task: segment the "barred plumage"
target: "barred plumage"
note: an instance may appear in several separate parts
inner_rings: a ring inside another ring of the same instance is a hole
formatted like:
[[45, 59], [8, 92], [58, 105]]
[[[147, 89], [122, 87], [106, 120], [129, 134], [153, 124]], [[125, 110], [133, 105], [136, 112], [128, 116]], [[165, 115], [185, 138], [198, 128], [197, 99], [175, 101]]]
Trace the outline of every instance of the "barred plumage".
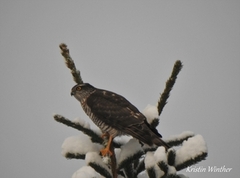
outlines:
[[101, 129], [103, 133], [109, 133], [113, 137], [125, 134], [126, 135], [130, 135], [136, 138], [140, 141], [149, 145], [155, 144], [159, 146], [164, 146], [167, 150], [169, 147], [161, 138], [161, 136], [155, 128], [151, 128], [147, 122], [145, 116], [134, 106], [127, 100], [123, 97], [115, 93], [106, 90], [98, 89], [87, 83], [82, 83], [84, 84], [79, 84], [73, 87], [72, 90], [71, 95], [74, 95], [76, 99], [80, 101], [82, 107], [85, 112], [100, 129]]
[[86, 104], [86, 99], [92, 92], [88, 93], [86, 93], [81, 96], [84, 96], [80, 98], [80, 102], [82, 107], [85, 112], [97, 126], [101, 129], [102, 133], [108, 133], [112, 135], [113, 137], [117, 136], [122, 135], [122, 132], [119, 131], [115, 129], [108, 125], [107, 125], [99, 119], [92, 113], [94, 112], [91, 112], [91, 108]]

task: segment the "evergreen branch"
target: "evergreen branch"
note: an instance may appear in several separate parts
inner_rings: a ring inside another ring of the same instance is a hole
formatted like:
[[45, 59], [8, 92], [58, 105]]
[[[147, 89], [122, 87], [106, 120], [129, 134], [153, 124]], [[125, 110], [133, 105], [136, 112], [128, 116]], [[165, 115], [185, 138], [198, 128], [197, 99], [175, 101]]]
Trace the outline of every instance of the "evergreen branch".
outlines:
[[84, 127], [78, 123], [77, 122], [73, 122], [63, 116], [56, 114], [53, 116], [56, 121], [66, 125], [70, 127], [72, 127], [80, 131], [81, 131], [87, 135], [91, 138], [92, 142], [102, 144], [103, 140], [99, 135], [92, 130], [85, 127]]
[[112, 175], [104, 168], [97, 164], [93, 162], [90, 162], [88, 165], [90, 166], [97, 172], [103, 176], [107, 178], [112, 178]]
[[136, 170], [136, 169], [140, 162], [140, 161], [139, 157], [138, 159], [134, 159], [133, 164], [134, 170]]
[[[87, 135], [91, 138], [92, 142], [102, 144], [103, 142], [103, 141], [102, 137], [97, 134], [97, 133], [92, 130], [85, 127], [84, 127], [78, 123], [77, 122], [73, 122], [70, 120], [61, 115], [57, 114], [56, 114], [53, 116], [56, 121], [60, 123], [64, 124], [68, 126], [76, 129], [80, 131], [81, 131]], [[114, 148], [119, 148], [123, 145], [119, 142], [113, 141], [113, 144]]]
[[163, 161], [158, 162], [157, 164], [162, 171], [166, 174], [167, 174], [168, 170], [168, 165]]
[[124, 173], [127, 178], [136, 178], [134, 176], [134, 172], [133, 165], [132, 164], [129, 164], [125, 165], [124, 169]]
[[116, 148], [120, 148], [122, 145], [122, 143], [114, 141], [112, 141], [113, 147]]
[[176, 170], [178, 171], [183, 169], [187, 167], [195, 164], [203, 160], [205, 160], [205, 158], [206, 158], [208, 154], [207, 152], [203, 152], [203, 153], [195, 157], [183, 162], [184, 163], [178, 164], [180, 165], [175, 165]]
[[176, 156], [174, 166], [177, 169], [175, 170], [180, 170], [185, 168], [189, 166], [197, 163], [205, 159], [207, 156], [208, 155], [207, 146], [202, 136], [201, 135], [197, 135], [193, 137], [188, 139], [188, 140], [183, 142], [182, 147], [179, 148], [176, 152]]
[[134, 170], [137, 165], [134, 166], [134, 163], [136, 164], [136, 159], [139, 162], [140, 157], [144, 154], [144, 152], [141, 146], [141, 145], [138, 140], [134, 139], [130, 139], [126, 144], [121, 147], [121, 152], [119, 153], [118, 160], [118, 171], [119, 171], [129, 165], [132, 165], [132, 169], [134, 167]]
[[66, 153], [64, 156], [68, 159], [85, 159], [85, 156], [87, 155], [83, 154], [78, 154], [70, 153]]
[[118, 175], [123, 176], [121, 177], [125, 177], [125, 175], [122, 169], [119, 173], [118, 171]]
[[154, 118], [150, 124], [151, 129], [152, 128], [156, 128], [158, 126], [159, 122], [159, 118]]
[[171, 174], [164, 176], [164, 178], [181, 178], [179, 175], [175, 174]]
[[138, 160], [144, 153], [143, 151], [137, 151], [137, 152], [130, 156], [125, 159], [119, 163], [118, 168], [119, 171], [121, 169], [128, 165], [132, 164], [134, 160]]
[[173, 166], [175, 162], [176, 154], [176, 153], [174, 149], [170, 149], [169, 148], [167, 158], [168, 160], [168, 164], [171, 166]]
[[145, 159], [141, 160], [135, 170], [135, 174], [136, 176], [140, 173], [145, 170], [145, 165], [144, 160]]
[[155, 150], [159, 147], [144, 147], [143, 149], [145, 153], [149, 152], [150, 151], [157, 151]]
[[172, 136], [172, 137], [165, 140], [164, 140], [170, 147], [177, 146], [181, 145], [183, 142], [184, 141], [189, 139], [187, 138], [190, 138], [194, 136], [194, 133], [189, 131], [184, 131], [186, 132], [182, 132], [181, 134], [174, 136]]
[[69, 51], [69, 49], [68, 49], [66, 44], [63, 43], [59, 45], [60, 49], [61, 49], [61, 53], [64, 58], [66, 66], [70, 69], [73, 77], [73, 80], [78, 84], [82, 84], [83, 82], [82, 77], [81, 79], [80, 71], [76, 69], [74, 62], [71, 57]]
[[161, 171], [159, 167], [157, 165], [156, 158], [154, 154], [154, 152], [147, 152], [145, 157], [144, 160], [145, 164], [145, 168], [150, 178], [160, 177], [163, 172], [164, 171]]
[[169, 98], [170, 92], [172, 90], [173, 86], [174, 85], [177, 78], [178, 73], [180, 72], [183, 66], [181, 61], [179, 60], [177, 61], [176, 61], [173, 68], [172, 73], [169, 79], [167, 80], [164, 91], [161, 95], [161, 96], [158, 102], [158, 112], [159, 116], [160, 116], [162, 112], [164, 107], [167, 103], [167, 99]]
[[112, 174], [110, 169], [109, 168], [103, 160], [101, 156], [100, 157], [99, 153], [95, 152], [88, 152], [86, 155], [85, 162], [86, 160], [87, 165], [91, 166], [94, 170], [103, 176], [109, 178], [115, 178]]
[[156, 175], [154, 168], [155, 167], [149, 167], [151, 168], [147, 168], [147, 172], [149, 177], [152, 178], [157, 178]]

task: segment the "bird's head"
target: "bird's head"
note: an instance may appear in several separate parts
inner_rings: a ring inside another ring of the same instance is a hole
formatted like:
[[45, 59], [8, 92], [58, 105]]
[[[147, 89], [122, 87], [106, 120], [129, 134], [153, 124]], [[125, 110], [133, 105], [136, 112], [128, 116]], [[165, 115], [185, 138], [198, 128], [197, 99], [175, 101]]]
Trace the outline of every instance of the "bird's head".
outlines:
[[77, 100], [83, 99], [93, 92], [95, 89], [95, 87], [94, 87], [88, 83], [81, 83], [83, 84], [78, 84], [74, 86], [71, 90], [71, 96], [73, 96], [77, 99], [79, 99]]

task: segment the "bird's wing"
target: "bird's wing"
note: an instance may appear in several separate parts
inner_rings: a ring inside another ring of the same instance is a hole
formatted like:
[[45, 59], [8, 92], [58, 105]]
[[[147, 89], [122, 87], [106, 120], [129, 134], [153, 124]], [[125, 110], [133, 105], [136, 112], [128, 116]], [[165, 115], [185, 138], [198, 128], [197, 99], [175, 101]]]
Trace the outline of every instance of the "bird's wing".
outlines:
[[151, 130], [148, 124], [144, 115], [134, 106], [127, 100], [123, 97], [115, 93], [108, 91], [102, 90], [98, 90], [93, 93], [87, 98], [86, 103], [90, 108], [93, 115], [94, 115], [103, 122], [107, 125], [134, 137], [147, 144], [152, 145], [152, 134], [160, 136], [162, 135], [158, 134]]
[[127, 100], [123, 97], [115, 93], [109, 91], [101, 90], [97, 90], [97, 91], [93, 93], [86, 99], [86, 103], [90, 108], [92, 113], [100, 119], [107, 124], [111, 126], [119, 125], [125, 127], [129, 125], [130, 124], [138, 124], [142, 123], [145, 119], [145, 117], [138, 110], [135, 106], [134, 106]]

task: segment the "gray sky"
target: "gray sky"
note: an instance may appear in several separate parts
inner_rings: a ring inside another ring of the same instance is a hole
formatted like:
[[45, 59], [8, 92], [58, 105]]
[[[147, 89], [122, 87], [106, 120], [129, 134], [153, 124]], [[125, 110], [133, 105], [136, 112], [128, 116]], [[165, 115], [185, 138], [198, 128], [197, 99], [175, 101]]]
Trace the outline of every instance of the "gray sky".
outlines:
[[70, 90], [74, 84], [69, 71], [65, 66], [58, 46], [61, 42], [65, 42], [71, 50], [71, 55], [82, 75], [84, 81], [92, 84], [97, 87], [111, 90], [124, 96], [142, 111], [147, 104], [155, 104], [164, 88], [165, 82], [169, 76], [175, 61], [180, 60], [184, 63], [184, 67], [179, 76], [168, 103], [161, 116], [161, 122], [158, 128], [165, 138], [188, 130], [203, 136], [208, 145], [209, 155], [206, 161], [201, 162], [196, 166], [226, 166], [234, 169], [229, 173], [185, 173], [191, 177], [237, 177], [240, 173], [239, 135], [240, 101], [240, 10], [240, 1], [134, 1], [14, 1], [1, 0], [0, 5], [0, 52], [1, 56], [0, 75], [1, 86], [0, 101], [1, 114], [0, 135], [0, 178], [31, 177], [39, 178], [46, 177], [71, 177], [74, 172], [85, 163], [79, 160], [67, 160], [61, 156], [61, 146], [65, 138], [80, 134], [78, 131], [55, 122], [52, 117], [53, 113], [61, 114], [71, 119], [78, 117], [88, 119], [75, 99], [70, 96]]

